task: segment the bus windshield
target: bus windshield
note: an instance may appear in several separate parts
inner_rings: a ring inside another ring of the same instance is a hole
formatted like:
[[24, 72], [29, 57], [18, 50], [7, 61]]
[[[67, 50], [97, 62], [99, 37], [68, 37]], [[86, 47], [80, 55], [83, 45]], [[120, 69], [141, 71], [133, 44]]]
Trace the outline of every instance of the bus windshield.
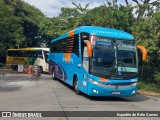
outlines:
[[136, 65], [136, 53], [134, 43], [133, 41], [126, 41], [122, 40], [118, 40], [116, 41], [117, 45], [117, 54], [118, 62], [118, 66], [127, 67], [136, 67], [137, 63]]
[[135, 47], [134, 42], [133, 40], [120, 40], [102, 37], [96, 37], [96, 41], [93, 43], [92, 41], [93, 49], [93, 57], [91, 60], [91, 74], [95, 75], [99, 77], [106, 77], [112, 79], [118, 78], [119, 79], [126, 79], [126, 77], [128, 78], [133, 77], [136, 75], [137, 75], [138, 70], [137, 59], [136, 51]]
[[48, 61], [49, 51], [44, 51], [46, 50], [43, 51], [44, 53], [45, 62], [48, 63]]

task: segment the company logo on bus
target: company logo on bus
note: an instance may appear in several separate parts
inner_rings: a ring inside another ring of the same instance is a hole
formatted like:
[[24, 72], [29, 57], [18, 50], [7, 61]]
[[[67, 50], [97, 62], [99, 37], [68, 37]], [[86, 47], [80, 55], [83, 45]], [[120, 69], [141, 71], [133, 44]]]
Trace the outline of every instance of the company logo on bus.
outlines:
[[115, 89], [118, 89], [118, 85], [115, 85]]

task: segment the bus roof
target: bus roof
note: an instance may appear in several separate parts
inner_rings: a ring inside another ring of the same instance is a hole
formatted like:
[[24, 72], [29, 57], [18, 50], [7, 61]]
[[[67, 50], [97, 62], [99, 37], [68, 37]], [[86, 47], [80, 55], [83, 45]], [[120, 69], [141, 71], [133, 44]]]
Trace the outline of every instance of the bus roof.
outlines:
[[7, 49], [10, 50], [44, 50], [49, 51], [49, 48], [44, 48], [36, 47], [33, 47], [29, 48], [25, 48], [13, 49]]
[[[83, 26], [75, 29], [74, 30], [74, 34], [83, 33], [81, 32], [89, 33], [91, 35], [106, 37], [121, 39], [132, 40], [135, 38], [130, 34], [121, 30], [114, 29], [108, 28], [99, 27], [93, 26]], [[67, 33], [66, 33], [62, 35], [57, 38], [54, 39], [50, 42], [53, 42], [57, 40], [62, 39], [67, 37], [69, 32]]]

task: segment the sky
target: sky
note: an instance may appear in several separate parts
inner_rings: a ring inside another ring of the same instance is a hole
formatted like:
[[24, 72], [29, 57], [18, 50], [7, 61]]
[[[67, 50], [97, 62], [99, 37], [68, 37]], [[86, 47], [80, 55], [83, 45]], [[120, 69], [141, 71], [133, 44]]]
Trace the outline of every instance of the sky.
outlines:
[[[55, 17], [59, 15], [61, 11], [62, 6], [63, 7], [72, 8], [75, 6], [71, 4], [73, 3], [72, 2], [76, 3], [77, 4], [82, 4], [80, 5], [85, 6], [88, 2], [89, 4], [89, 9], [91, 9], [95, 7], [97, 7], [104, 4], [104, 3], [108, 3], [106, 1], [108, 0], [22, 0], [30, 4], [31, 5], [32, 5], [39, 9], [43, 12], [45, 16], [50, 17]], [[124, 1], [125, 0], [119, 0], [123, 5]]]

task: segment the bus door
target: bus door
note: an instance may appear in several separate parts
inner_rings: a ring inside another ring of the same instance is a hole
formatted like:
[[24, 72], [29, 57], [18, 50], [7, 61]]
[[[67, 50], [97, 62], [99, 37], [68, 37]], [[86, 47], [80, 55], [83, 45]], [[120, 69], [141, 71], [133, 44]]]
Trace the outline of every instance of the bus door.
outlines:
[[85, 69], [88, 73], [89, 71], [89, 58], [87, 54], [87, 47], [85, 45], [83, 53], [83, 65], [84, 71]]
[[82, 52], [83, 50], [82, 57], [82, 73], [81, 71], [83, 78], [81, 82], [80, 80], [82, 86], [83, 84], [83, 87], [81, 87], [81, 91], [84, 91], [82, 92], [87, 93], [87, 87], [88, 83], [87, 80], [87, 76], [89, 72], [89, 58], [87, 52], [87, 46], [84, 46]]

